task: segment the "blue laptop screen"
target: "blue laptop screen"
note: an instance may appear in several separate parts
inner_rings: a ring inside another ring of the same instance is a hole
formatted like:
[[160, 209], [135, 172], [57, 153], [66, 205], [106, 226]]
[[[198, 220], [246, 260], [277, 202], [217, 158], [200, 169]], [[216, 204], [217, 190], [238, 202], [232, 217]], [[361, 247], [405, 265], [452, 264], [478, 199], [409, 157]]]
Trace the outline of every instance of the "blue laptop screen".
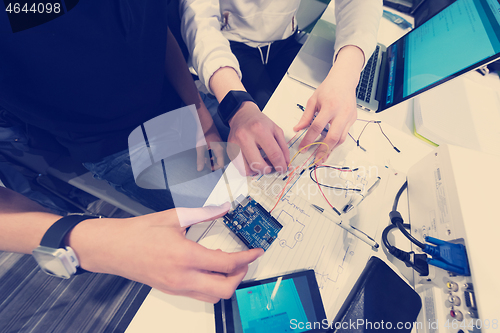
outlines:
[[483, 63], [500, 53], [500, 0], [458, 0], [433, 17], [422, 25], [412, 31], [388, 48], [388, 59], [389, 69], [396, 71], [395, 78], [387, 83], [387, 92], [385, 103], [387, 107], [458, 75]]

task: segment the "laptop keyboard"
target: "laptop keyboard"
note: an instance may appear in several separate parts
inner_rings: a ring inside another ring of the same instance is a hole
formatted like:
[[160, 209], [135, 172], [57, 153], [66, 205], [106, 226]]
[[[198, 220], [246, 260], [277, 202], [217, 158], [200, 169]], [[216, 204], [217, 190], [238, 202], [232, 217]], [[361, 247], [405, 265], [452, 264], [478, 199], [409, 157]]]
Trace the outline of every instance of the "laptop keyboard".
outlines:
[[361, 74], [360, 79], [356, 91], [357, 98], [363, 100], [368, 103], [371, 97], [373, 84], [375, 79], [375, 74], [377, 62], [378, 55], [380, 51], [380, 46], [377, 45], [375, 51], [369, 59], [364, 69]]

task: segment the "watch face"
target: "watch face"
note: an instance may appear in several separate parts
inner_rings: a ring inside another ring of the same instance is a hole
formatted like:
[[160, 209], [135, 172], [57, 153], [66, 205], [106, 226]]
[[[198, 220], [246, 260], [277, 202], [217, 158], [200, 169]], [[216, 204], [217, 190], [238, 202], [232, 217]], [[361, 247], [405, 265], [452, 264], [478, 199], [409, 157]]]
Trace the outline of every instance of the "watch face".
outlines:
[[42, 270], [46, 273], [50, 275], [62, 278], [69, 279], [72, 275], [66, 266], [67, 262], [64, 249], [55, 249], [47, 247], [41, 246], [33, 250], [33, 255]]

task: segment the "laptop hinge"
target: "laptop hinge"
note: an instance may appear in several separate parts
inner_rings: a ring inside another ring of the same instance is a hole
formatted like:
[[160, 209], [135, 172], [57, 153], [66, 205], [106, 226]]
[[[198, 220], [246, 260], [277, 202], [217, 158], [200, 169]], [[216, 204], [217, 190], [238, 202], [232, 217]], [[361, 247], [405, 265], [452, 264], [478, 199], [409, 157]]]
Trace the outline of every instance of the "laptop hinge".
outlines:
[[377, 111], [377, 112], [382, 111], [382, 106], [385, 106], [385, 96], [382, 96], [384, 91], [386, 90], [386, 85], [387, 83], [385, 78], [387, 77], [386, 73], [387, 61], [387, 51], [382, 53], [381, 65], [378, 79], [376, 95], [376, 100], [379, 101], [379, 107]]

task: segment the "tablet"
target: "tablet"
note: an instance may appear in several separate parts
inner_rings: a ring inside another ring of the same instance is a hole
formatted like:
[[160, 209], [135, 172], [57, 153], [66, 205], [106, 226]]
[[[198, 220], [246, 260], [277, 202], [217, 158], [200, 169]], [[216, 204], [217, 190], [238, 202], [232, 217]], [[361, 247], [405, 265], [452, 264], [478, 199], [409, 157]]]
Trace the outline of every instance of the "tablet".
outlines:
[[275, 333], [282, 332], [323, 332], [327, 320], [315, 275], [313, 270], [305, 270], [262, 280], [251, 281], [240, 284], [231, 298], [227, 300], [222, 300], [214, 306], [217, 333], [256, 333], [271, 332]]

